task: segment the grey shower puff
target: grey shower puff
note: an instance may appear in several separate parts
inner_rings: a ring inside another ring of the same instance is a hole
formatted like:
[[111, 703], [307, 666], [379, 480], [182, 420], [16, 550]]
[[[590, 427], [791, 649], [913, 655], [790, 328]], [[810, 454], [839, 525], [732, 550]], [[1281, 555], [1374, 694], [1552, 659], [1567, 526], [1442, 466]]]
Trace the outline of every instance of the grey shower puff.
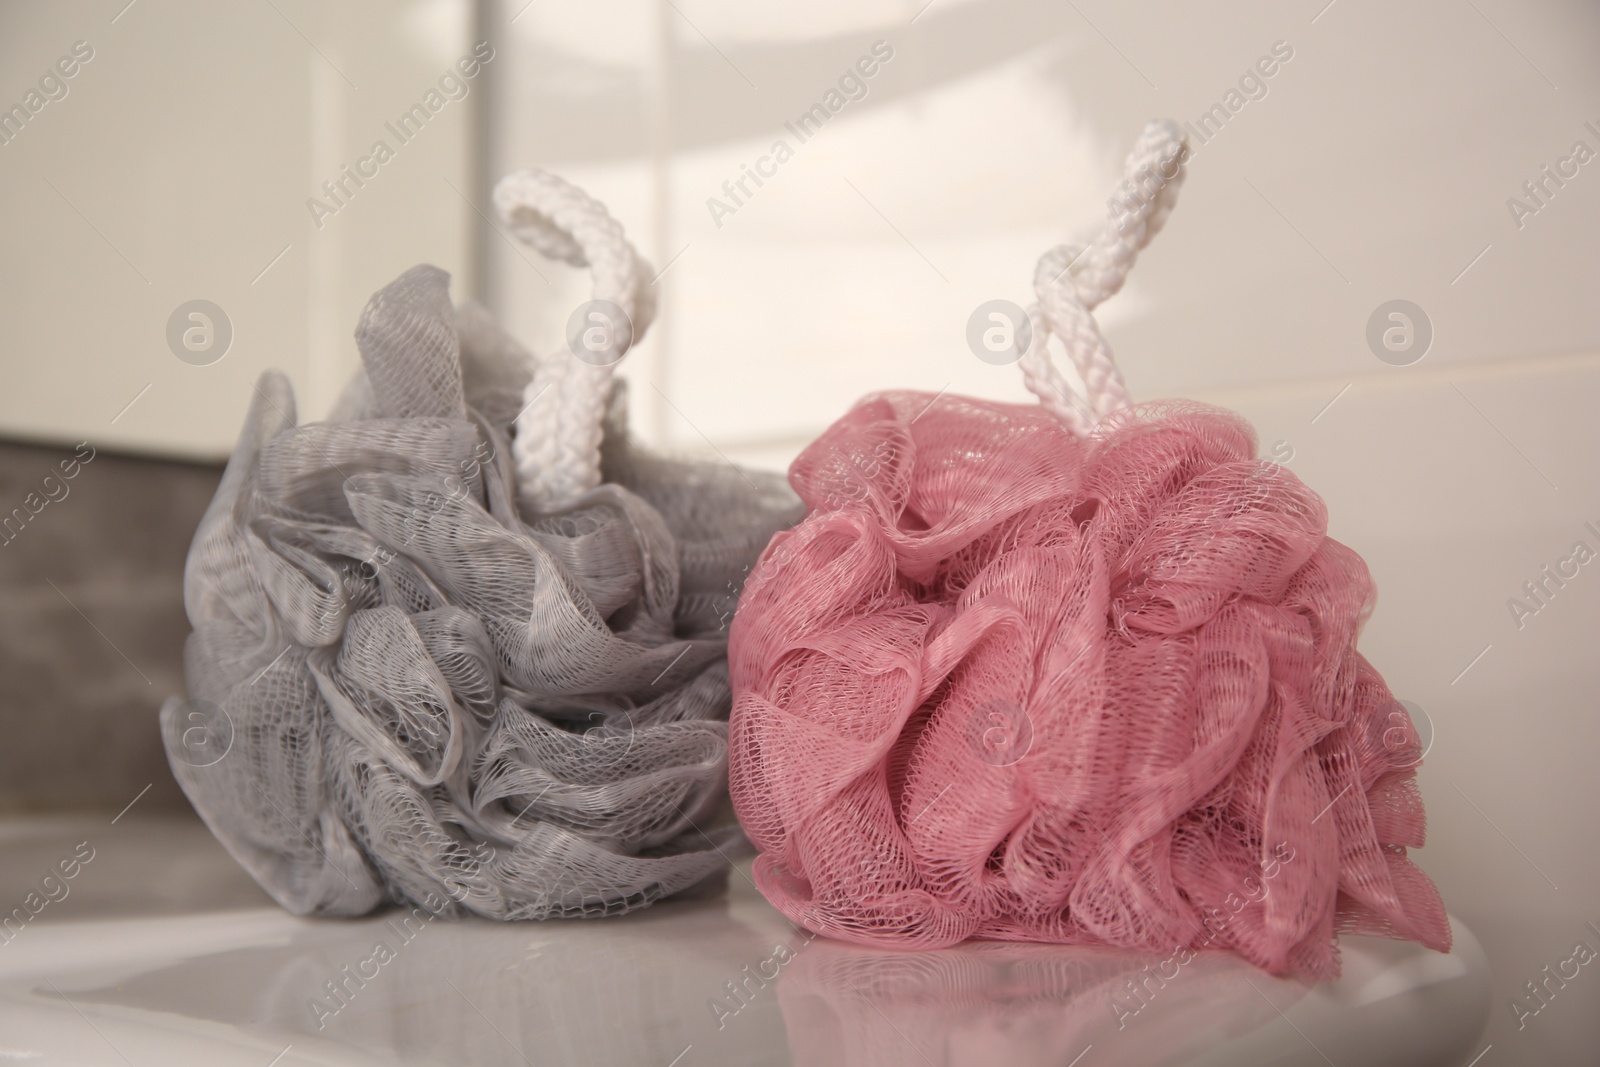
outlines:
[[654, 456], [629, 442], [619, 388], [604, 432], [602, 484], [556, 512], [519, 511], [509, 439], [533, 362], [477, 305], [450, 306], [447, 273], [423, 265], [374, 295], [356, 332], [364, 366], [327, 423], [296, 425], [293, 393], [281, 374], [264, 374], [219, 489], [193, 539], [185, 575], [185, 602], [193, 630], [184, 653], [190, 700], [162, 708], [162, 733], [176, 778], [213, 833], [278, 902], [295, 914], [358, 915], [388, 900], [503, 919], [609, 914], [633, 909], [693, 885], [722, 868], [739, 831], [726, 816], [727, 624], [745, 574], [772, 534], [798, 520], [799, 507], [780, 476]]

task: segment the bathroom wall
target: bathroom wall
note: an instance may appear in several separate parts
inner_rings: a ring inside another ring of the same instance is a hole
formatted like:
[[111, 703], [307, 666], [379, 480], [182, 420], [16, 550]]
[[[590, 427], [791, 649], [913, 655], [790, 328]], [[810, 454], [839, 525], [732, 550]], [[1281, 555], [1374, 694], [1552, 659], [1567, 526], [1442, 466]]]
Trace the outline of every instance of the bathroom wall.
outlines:
[[136, 800], [140, 811], [188, 809], [169, 771], [155, 724], [155, 710], [166, 696], [183, 691], [181, 651], [189, 630], [182, 603], [182, 568], [190, 536], [221, 478], [219, 466], [115, 454], [89, 445], [53, 447], [0, 444], [0, 496], [8, 522], [0, 531], [0, 584], [6, 609], [0, 612], [0, 815], [40, 811], [95, 811], [113, 815]]
[[[291, 377], [303, 415], [323, 415], [358, 362], [351, 331], [370, 293], [413, 264], [427, 261], [452, 271], [463, 294], [478, 285], [477, 210], [486, 201], [473, 144], [492, 61], [442, 90], [439, 81], [473, 50], [474, 9], [466, 0], [369, 0], [328, 4], [298, 0], [223, 5], [192, 0], [101, 1], [0, 6], [0, 108], [42, 99], [28, 121], [0, 127], [0, 207], [10, 252], [0, 257], [0, 320], [5, 322], [0, 434], [50, 442], [91, 439], [100, 447], [214, 461], [230, 449], [256, 378], [271, 367]], [[433, 91], [439, 107], [396, 135], [390, 128]], [[209, 302], [204, 324], [188, 318], [198, 300]], [[375, 161], [377, 141], [388, 144], [387, 161]]]
[[[1600, 8], [1576, 0], [1154, 4], [1028, 0], [861, 0], [751, 5], [719, 0], [540, 2], [205, 5], [194, 0], [116, 1], [0, 9], [0, 105], [20, 97], [78, 39], [96, 54], [1, 154], [0, 435], [31, 446], [0, 451], [0, 491], [8, 508], [83, 439], [103, 451], [0, 559], [6, 604], [0, 806], [111, 802], [152, 780], [145, 802], [180, 803], [162, 775], [151, 724], [160, 697], [178, 688], [177, 567], [216, 468], [157, 464], [149, 456], [215, 461], [227, 453], [256, 375], [271, 365], [290, 373], [307, 418], [324, 414], [356, 360], [349, 333], [368, 293], [418, 260], [445, 265], [536, 350], [552, 349], [588, 281], [517, 246], [482, 216], [493, 176], [532, 164], [557, 170], [605, 200], [658, 270], [659, 324], [625, 362], [636, 430], [657, 446], [779, 468], [862, 392], [898, 386], [1028, 401], [1015, 367], [985, 364], [966, 345], [967, 318], [988, 299], [1028, 303], [1035, 257], [1097, 218], [1140, 124], [1157, 114], [1202, 127], [1177, 211], [1101, 317], [1136, 397], [1190, 396], [1236, 408], [1256, 424], [1263, 446], [1328, 500], [1334, 534], [1368, 559], [1380, 596], [1361, 648], [1426, 721], [1434, 739], [1421, 775], [1431, 834], [1418, 859], [1488, 949], [1497, 979], [1491, 1062], [1564, 1063], [1560, 1049], [1600, 1047], [1600, 982], [1575, 986], [1520, 1031], [1506, 1003], [1547, 965], [1566, 958], [1600, 895], [1593, 812], [1599, 810], [1600, 570], [1572, 562], [1577, 541], [1600, 551], [1600, 326], [1592, 307], [1600, 272], [1600, 167], [1573, 149], [1600, 151]], [[479, 39], [497, 49], [470, 96], [453, 102], [330, 217], [306, 204]], [[193, 298], [224, 308], [235, 336], [223, 358], [184, 360], [167, 340], [168, 319]], [[1401, 352], [1382, 349], [1386, 303], [1412, 302], [1432, 339]], [[821, 102], [830, 116], [819, 128], [789, 128]]]

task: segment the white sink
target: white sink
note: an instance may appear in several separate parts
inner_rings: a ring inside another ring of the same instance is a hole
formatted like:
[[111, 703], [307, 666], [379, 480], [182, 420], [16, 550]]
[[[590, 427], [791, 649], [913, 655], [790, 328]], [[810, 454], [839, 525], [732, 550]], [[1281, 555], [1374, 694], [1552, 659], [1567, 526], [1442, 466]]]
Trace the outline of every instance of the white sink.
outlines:
[[423, 921], [397, 909], [358, 921], [297, 920], [268, 903], [196, 821], [0, 822], [0, 900], [13, 907], [83, 841], [95, 854], [34, 918], [0, 945], [0, 1067], [6, 1064], [159, 1065], [429, 1064], [644, 1065], [1030, 1064], [1385, 1065], [1464, 1067], [1479, 1051], [1490, 998], [1489, 965], [1471, 932], [1453, 920], [1456, 948], [1450, 955], [1371, 938], [1344, 938], [1342, 980], [1316, 988], [1272, 978], [1227, 955], [1205, 952], [1163, 985], [1150, 980], [1140, 1011], [1127, 983], [1161, 958], [1122, 951], [988, 943], [929, 953], [883, 952], [806, 937], [764, 903], [740, 868], [723, 887], [621, 918], [517, 924]]

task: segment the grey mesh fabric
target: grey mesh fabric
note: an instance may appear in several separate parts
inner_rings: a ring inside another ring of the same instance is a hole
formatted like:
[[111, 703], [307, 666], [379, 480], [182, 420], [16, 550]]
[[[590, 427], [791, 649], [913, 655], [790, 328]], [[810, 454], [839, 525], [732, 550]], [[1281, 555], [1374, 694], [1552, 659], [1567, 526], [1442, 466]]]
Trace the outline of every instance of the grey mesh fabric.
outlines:
[[602, 449], [603, 484], [558, 511], [540, 512], [518, 497], [509, 441], [533, 361], [478, 305], [451, 306], [446, 273], [423, 265], [372, 297], [356, 334], [364, 365], [327, 422], [297, 425], [293, 392], [281, 374], [263, 375], [221, 486], [193, 539], [186, 570], [188, 701], [162, 708], [162, 733], [177, 780], [216, 836], [277, 901], [296, 914], [359, 915], [388, 900], [506, 919], [613, 914], [648, 904], [718, 873], [740, 836], [725, 802], [729, 689], [725, 653], [727, 627], [745, 574], [771, 536], [801, 514], [781, 476], [652, 455], [628, 440], [621, 387], [614, 392]]

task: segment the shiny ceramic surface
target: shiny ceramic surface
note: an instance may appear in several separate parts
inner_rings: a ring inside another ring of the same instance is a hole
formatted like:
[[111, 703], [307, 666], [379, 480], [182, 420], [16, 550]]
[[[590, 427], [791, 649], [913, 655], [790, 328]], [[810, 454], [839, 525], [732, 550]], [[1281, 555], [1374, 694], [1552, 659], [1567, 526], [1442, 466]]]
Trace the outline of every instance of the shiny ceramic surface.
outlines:
[[1477, 1053], [1489, 1005], [1489, 967], [1473, 934], [1455, 921], [1456, 950], [1449, 955], [1371, 938], [1345, 938], [1341, 981], [1316, 988], [1270, 977], [1229, 956], [1205, 952], [1183, 966], [1166, 957], [1111, 950], [987, 943], [925, 953], [876, 951], [815, 938], [795, 929], [756, 894], [741, 864], [722, 886], [618, 919], [520, 924], [433, 921], [395, 908], [359, 921], [298, 920], [269, 904], [197, 823], [129, 819], [119, 821], [0, 823], [0, 906], [40, 909], [0, 937], [0, 1063], [274, 1065], [740, 1065], [1190, 1064], [1464, 1065]]

